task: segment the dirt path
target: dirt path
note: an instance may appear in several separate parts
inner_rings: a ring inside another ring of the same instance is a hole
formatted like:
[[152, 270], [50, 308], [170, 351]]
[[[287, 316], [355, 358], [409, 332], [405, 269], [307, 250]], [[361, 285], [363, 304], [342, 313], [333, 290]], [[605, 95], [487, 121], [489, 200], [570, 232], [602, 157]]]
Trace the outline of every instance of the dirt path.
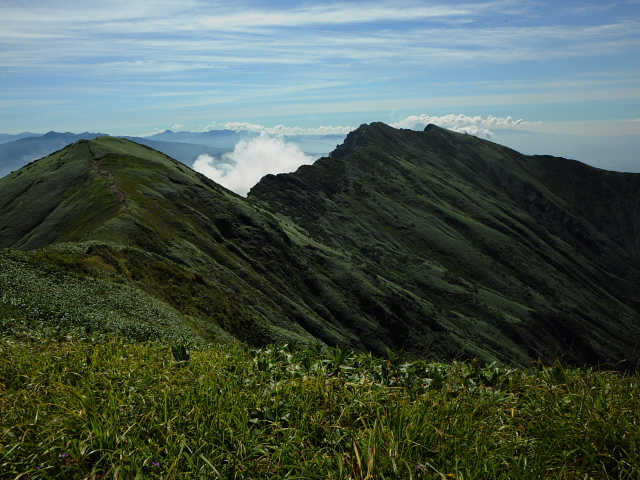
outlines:
[[105, 179], [105, 183], [110, 192], [124, 205], [126, 206], [126, 197], [123, 191], [119, 188], [116, 175], [112, 172], [105, 169], [101, 169], [101, 164], [99, 159], [95, 157], [95, 156], [88, 145], [93, 161], [91, 169], [98, 172], [100, 176], [101, 176]]

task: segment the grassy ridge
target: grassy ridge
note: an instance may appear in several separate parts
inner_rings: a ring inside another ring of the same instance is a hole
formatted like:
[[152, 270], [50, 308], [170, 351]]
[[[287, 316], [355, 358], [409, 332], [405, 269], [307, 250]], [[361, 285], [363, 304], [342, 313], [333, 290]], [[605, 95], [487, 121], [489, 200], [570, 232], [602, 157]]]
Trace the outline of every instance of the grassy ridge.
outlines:
[[568, 369], [557, 366], [527, 370], [463, 363], [405, 362], [394, 353], [386, 360], [342, 350], [296, 349], [289, 346], [259, 350], [233, 345], [191, 351], [155, 343], [133, 344], [117, 339], [110, 340], [70, 338], [67, 342], [0, 340], [0, 478], [252, 478], [367, 479], [524, 479], [547, 478], [574, 479], [637, 478], [640, 473], [640, 390], [637, 377], [585, 369]]

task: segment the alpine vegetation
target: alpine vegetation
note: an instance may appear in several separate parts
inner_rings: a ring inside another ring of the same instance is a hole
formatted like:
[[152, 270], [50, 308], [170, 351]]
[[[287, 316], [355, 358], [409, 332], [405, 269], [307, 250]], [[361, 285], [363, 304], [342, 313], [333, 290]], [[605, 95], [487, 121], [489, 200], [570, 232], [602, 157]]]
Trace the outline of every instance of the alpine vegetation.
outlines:
[[640, 474], [640, 389], [636, 372], [640, 358], [640, 252], [639, 235], [640, 175], [602, 171], [567, 159], [524, 155], [484, 139], [430, 125], [422, 131], [400, 130], [376, 122], [356, 129], [329, 155], [289, 173], [265, 176], [243, 197], [153, 148], [110, 136], [81, 140], [0, 179], [0, 478], [149, 479], [197, 478], [422, 479], [636, 479]]

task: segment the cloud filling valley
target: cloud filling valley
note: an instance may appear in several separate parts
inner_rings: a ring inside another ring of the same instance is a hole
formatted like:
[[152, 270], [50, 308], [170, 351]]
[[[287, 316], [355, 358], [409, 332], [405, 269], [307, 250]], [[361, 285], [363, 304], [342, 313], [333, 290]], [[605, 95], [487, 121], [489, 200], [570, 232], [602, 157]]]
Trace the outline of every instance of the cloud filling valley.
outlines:
[[229, 189], [243, 196], [265, 175], [292, 172], [302, 165], [311, 164], [318, 158], [306, 154], [296, 145], [287, 141], [281, 136], [274, 136], [264, 133], [259, 136], [242, 140], [236, 144], [233, 152], [223, 153], [219, 160], [207, 154], [200, 155], [193, 164], [194, 169]]

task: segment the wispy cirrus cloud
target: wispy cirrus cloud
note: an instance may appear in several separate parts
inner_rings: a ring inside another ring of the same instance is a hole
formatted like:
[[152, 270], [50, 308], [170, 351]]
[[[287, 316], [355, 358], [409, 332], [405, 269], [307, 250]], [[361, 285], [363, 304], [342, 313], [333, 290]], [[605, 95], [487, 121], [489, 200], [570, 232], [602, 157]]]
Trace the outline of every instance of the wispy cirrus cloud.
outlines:
[[249, 28], [269, 28], [323, 26], [343, 25], [384, 22], [386, 24], [392, 22], [447, 21], [462, 18], [471, 18], [486, 15], [499, 9], [513, 9], [514, 4], [509, 2], [487, 2], [456, 4], [425, 4], [420, 2], [342, 2], [328, 5], [311, 5], [290, 9], [237, 12], [219, 15], [201, 20], [204, 26], [218, 30], [245, 30]]
[[[130, 123], [144, 121], [139, 131], [150, 131], [160, 115], [167, 126], [175, 118], [204, 125], [215, 107], [216, 119], [241, 119], [258, 124], [280, 115], [324, 115], [323, 125], [350, 125], [374, 119], [358, 115], [398, 110], [427, 110], [482, 106], [551, 104], [636, 99], [640, 81], [638, 75], [602, 76], [589, 82], [582, 76], [586, 70], [610, 70], [613, 65], [624, 65], [629, 71], [640, 68], [637, 52], [640, 48], [640, 21], [629, 3], [610, 3], [605, 9], [583, 2], [555, 3], [518, 0], [459, 1], [429, 0], [383, 0], [324, 2], [246, 0], [218, 3], [195, 0], [180, 2], [141, 0], [102, 2], [95, 0], [36, 0], [27, 3], [10, 0], [0, 3], [0, 98], [63, 102], [70, 107], [64, 112], [80, 121], [94, 121], [98, 110], [115, 125], [122, 116]], [[347, 112], [351, 118], [326, 117]], [[52, 108], [48, 118], [62, 118]], [[273, 124], [286, 124], [282, 117]], [[83, 115], [72, 115], [74, 108]]]
[[[439, 4], [371, 2], [367, 4], [345, 3], [288, 8], [249, 8], [191, 3], [180, 5], [161, 4], [155, 9], [149, 2], [133, 2], [119, 8], [88, 2], [97, 9], [90, 13], [73, 2], [63, 3], [56, 10], [20, 7], [0, 8], [0, 44], [9, 47], [0, 50], [0, 64], [8, 68], [41, 66], [60, 69], [83, 68], [88, 62], [101, 70], [118, 74], [163, 73], [247, 65], [292, 65], [323, 64], [341, 59], [371, 69], [371, 62], [410, 66], [428, 60], [432, 65], [470, 62], [481, 63], [512, 62], [610, 53], [640, 46], [640, 22], [629, 20], [589, 25], [510, 26], [486, 25], [478, 20], [486, 17], [510, 15], [525, 10], [524, 4], [516, 2], [490, 2], [455, 4]], [[465, 26], [459, 27], [449, 22], [463, 18]], [[367, 29], [349, 29], [353, 24], [368, 25]]]

